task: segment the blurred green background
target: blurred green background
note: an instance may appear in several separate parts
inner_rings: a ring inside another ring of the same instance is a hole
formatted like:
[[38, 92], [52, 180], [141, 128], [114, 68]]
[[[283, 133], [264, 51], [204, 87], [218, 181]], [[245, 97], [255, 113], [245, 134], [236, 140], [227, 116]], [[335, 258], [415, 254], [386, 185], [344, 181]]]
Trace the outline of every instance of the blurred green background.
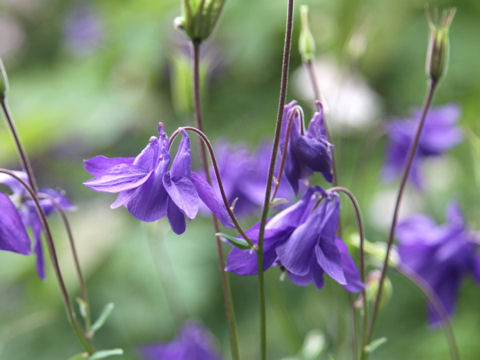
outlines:
[[[94, 315], [110, 300], [116, 304], [115, 312], [95, 340], [99, 348], [124, 347], [126, 359], [138, 359], [138, 349], [142, 344], [171, 340], [180, 325], [179, 318], [186, 316], [199, 319], [213, 331], [226, 358], [230, 356], [227, 330], [223, 309], [215, 246], [209, 219], [196, 219], [181, 238], [172, 233], [165, 219], [154, 225], [139, 224], [124, 209], [110, 210], [112, 196], [95, 193], [81, 184], [89, 178], [81, 161], [98, 154], [134, 157], [156, 131], [156, 122], [163, 121], [169, 133], [179, 126], [194, 123], [189, 110], [188, 45], [172, 24], [180, 9], [180, 0], [107, 0], [85, 1], [51, 0], [1, 0], [0, 5], [0, 51], [10, 78], [9, 104], [41, 185], [64, 188], [78, 209], [71, 217], [85, 271]], [[334, 130], [341, 184], [354, 190], [363, 209], [369, 240], [384, 242], [395, 184], [386, 185], [379, 181], [385, 146], [381, 127], [392, 115], [406, 115], [422, 102], [425, 89], [424, 63], [428, 30], [424, 16], [423, 0], [340, 0], [297, 1], [310, 6], [312, 29], [317, 41], [320, 80], [333, 85], [325, 89]], [[234, 142], [246, 141], [253, 146], [272, 136], [278, 99], [286, 0], [228, 0], [219, 25], [206, 47], [203, 92], [206, 131], [212, 140], [224, 137]], [[459, 201], [473, 230], [480, 215], [479, 175], [480, 51], [480, 2], [476, 0], [434, 1], [431, 6], [456, 6], [458, 10], [451, 31], [451, 61], [448, 75], [434, 100], [437, 105], [454, 102], [462, 106], [461, 124], [466, 134], [464, 142], [426, 169], [428, 186], [423, 196], [412, 190], [406, 200], [405, 209], [428, 212], [443, 223], [445, 205], [452, 199]], [[46, 281], [40, 281], [35, 274], [34, 259], [4, 252], [0, 256], [0, 360], [65, 359], [81, 350], [69, 327], [53, 273], [49, 267]], [[327, 353], [340, 360], [350, 358], [348, 299], [346, 293], [329, 279], [323, 291], [293, 286], [289, 281], [279, 281], [280, 272], [275, 267], [267, 272], [267, 289], [269, 358], [274, 359], [295, 355], [307, 333], [316, 328], [324, 334]], [[389, 338], [373, 359], [449, 359], [442, 331], [433, 331], [426, 326], [423, 297], [403, 279], [393, 273], [394, 296], [378, 320], [377, 335]], [[258, 350], [257, 279], [231, 276], [243, 359], [257, 359]], [[480, 334], [479, 289], [470, 278], [463, 286], [453, 323], [463, 360], [480, 359]], [[310, 84], [302, 80], [301, 63], [296, 44], [299, 20], [295, 27], [288, 100], [297, 98], [311, 115]], [[58, 217], [51, 217], [71, 293], [78, 294], [70, 256]], [[5, 125], [0, 125], [0, 166], [18, 169], [16, 153]], [[355, 230], [351, 210], [345, 205], [342, 217], [347, 234]], [[173, 299], [174, 308], [169, 307], [168, 295]], [[343, 91], [350, 96], [335, 97]]]

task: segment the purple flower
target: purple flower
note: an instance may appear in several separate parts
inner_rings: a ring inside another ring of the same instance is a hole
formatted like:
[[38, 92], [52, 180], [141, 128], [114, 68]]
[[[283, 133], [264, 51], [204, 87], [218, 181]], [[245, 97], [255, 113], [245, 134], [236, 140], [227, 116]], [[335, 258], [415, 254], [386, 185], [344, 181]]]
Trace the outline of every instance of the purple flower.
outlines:
[[[43, 229], [38, 213], [37, 209], [33, 200], [29, 199], [29, 194], [18, 181], [6, 175], [1, 174], [0, 179], [0, 183], [6, 185], [12, 190], [12, 194], [11, 198], [18, 204], [18, 209], [14, 206], [12, 201], [9, 199], [10, 203], [13, 205], [21, 220], [23, 229], [30, 227], [32, 231], [34, 241], [33, 250], [36, 256], [36, 267], [38, 275], [41, 279], [45, 279], [45, 263], [41, 237]], [[55, 202], [64, 210], [73, 210], [74, 207], [65, 196], [63, 192], [51, 189], [42, 189], [38, 190], [40, 194], [46, 194], [52, 197]], [[43, 198], [39, 202], [45, 215], [48, 216], [57, 210], [51, 199]], [[15, 174], [27, 182], [27, 177], [26, 173], [16, 171]], [[23, 237], [19, 235], [18, 239], [24, 244], [26, 244]], [[10, 205], [10, 213], [13, 217], [13, 209]], [[28, 249], [30, 249], [30, 241], [27, 235], [28, 243]]]
[[[264, 240], [264, 271], [273, 265], [279, 265], [287, 271], [292, 282], [304, 286], [313, 282], [318, 289], [323, 288], [323, 274], [325, 273], [344, 287], [348, 291], [355, 292], [360, 291], [363, 287], [355, 264], [342, 240], [335, 237], [340, 209], [338, 196], [334, 194], [327, 195], [321, 188], [309, 188], [297, 203], [282, 211], [267, 222]], [[241, 275], [253, 275], [257, 273], [257, 254], [248, 250], [241, 250], [233, 247], [227, 259], [226, 270]], [[254, 243], [258, 243], [259, 227], [258, 223], [250, 229], [246, 233]], [[327, 196], [317, 207], [319, 196]]]
[[16, 207], [11, 200], [10, 197], [0, 192], [0, 210], [1, 214], [0, 219], [0, 250], [10, 251], [28, 256], [31, 252], [30, 247], [31, 247], [30, 240], [28, 236], [24, 225]]
[[[443, 106], [431, 109], [427, 115], [417, 151], [411, 170], [410, 179], [417, 188], [422, 188], [423, 184], [423, 180], [421, 172], [421, 161], [430, 157], [438, 157], [448, 150], [461, 142], [462, 138], [462, 134], [461, 129], [456, 126], [460, 113], [459, 107], [453, 104]], [[387, 125], [386, 130], [389, 137], [389, 144], [385, 164], [383, 170], [383, 176], [385, 180], [391, 181], [397, 177], [403, 171], [410, 147], [416, 132], [417, 127], [421, 114], [421, 110], [415, 110], [410, 119], [396, 119]]]
[[332, 182], [332, 164], [331, 149], [333, 146], [327, 140], [325, 129], [323, 122], [323, 111], [321, 107], [319, 112], [315, 113], [309, 125], [308, 131], [305, 133], [304, 126], [295, 100], [285, 106], [284, 111], [281, 136], [281, 146], [282, 152], [285, 145], [285, 141], [288, 125], [288, 120], [292, 113], [294, 114], [292, 120], [288, 144], [286, 161], [285, 166], [285, 174], [296, 195], [299, 189], [298, 181], [302, 179], [308, 179], [315, 172], [320, 172], [328, 182]]
[[199, 175], [191, 172], [191, 161], [190, 140], [186, 131], [182, 129], [182, 139], [176, 156], [170, 168], [169, 140], [163, 128], [163, 123], [158, 126], [159, 137], [151, 137], [148, 144], [137, 157], [121, 158], [108, 158], [100, 155], [84, 162], [86, 170], [95, 177], [83, 184], [96, 191], [110, 193], [118, 193], [118, 197], [111, 206], [113, 209], [124, 205], [133, 216], [142, 221], [151, 222], [166, 216], [170, 223], [174, 232], [181, 235], [186, 229], [185, 217], [191, 220], [196, 217], [201, 201], [219, 218], [223, 225], [231, 227], [231, 220], [223, 204], [218, 198], [213, 188]]
[[73, 7], [67, 17], [64, 28], [64, 35], [66, 40], [66, 44], [68, 48], [73, 54], [82, 55], [90, 54], [97, 49], [101, 42], [102, 32], [102, 28], [101, 19], [91, 6], [85, 4], [81, 4]]
[[[473, 236], [467, 229], [460, 209], [457, 204], [450, 204], [447, 210], [447, 224], [438, 226], [433, 219], [425, 215], [417, 215], [407, 219], [399, 224], [396, 229], [396, 235], [399, 241], [398, 251], [400, 256], [400, 266], [414, 272], [426, 282], [437, 295], [444, 306], [449, 316], [453, 314], [458, 293], [462, 282], [466, 275], [471, 272], [476, 276], [480, 257], [475, 252], [475, 246]], [[437, 313], [432, 306], [428, 306], [430, 324], [438, 324], [441, 320]], [[480, 282], [480, 277], [476, 280]]]
[[[235, 203], [234, 209], [235, 215], [240, 217], [251, 215], [263, 205], [265, 194], [265, 187], [272, 148], [271, 144], [263, 144], [257, 149], [255, 153], [252, 153], [246, 144], [241, 144], [231, 145], [223, 141], [215, 143], [215, 152], [220, 174], [227, 198], [230, 204]], [[289, 186], [285, 177], [283, 176], [277, 193], [277, 197], [292, 200], [294, 195]], [[218, 184], [212, 167], [210, 173], [215, 189]]]
[[192, 322], [187, 322], [183, 327], [180, 333], [172, 342], [146, 346], [142, 350], [143, 357], [147, 360], [221, 360], [222, 358], [214, 347], [214, 338], [207, 329], [202, 326]]

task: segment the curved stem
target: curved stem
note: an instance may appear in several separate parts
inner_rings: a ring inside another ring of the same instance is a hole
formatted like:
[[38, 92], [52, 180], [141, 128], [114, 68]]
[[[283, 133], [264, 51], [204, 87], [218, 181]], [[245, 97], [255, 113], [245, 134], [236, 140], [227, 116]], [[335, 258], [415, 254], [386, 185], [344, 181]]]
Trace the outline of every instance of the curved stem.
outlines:
[[[203, 132], [196, 128], [187, 126], [177, 129], [171, 136], [169, 140], [169, 148], [174, 140], [180, 133], [182, 129], [187, 131], [191, 131], [198, 135], [203, 142], [207, 148], [210, 156], [217, 180], [221, 195], [227, 211], [240, 235], [245, 239], [252, 249], [256, 250], [257, 246], [251, 241], [245, 233], [238, 221], [232, 209], [228, 202], [228, 199], [225, 192], [219, 169], [218, 165], [212, 145], [207, 136]], [[209, 182], [211, 185], [211, 178], [209, 177], [210, 181]]]
[[431, 287], [420, 277], [412, 271], [408, 269], [396, 267], [395, 269], [402, 275], [412, 282], [423, 294], [426, 299], [434, 308], [437, 313], [441, 319], [442, 327], [444, 331], [445, 335], [449, 348], [450, 356], [452, 360], [459, 360], [460, 356], [456, 342], [454, 333], [449, 320], [448, 315], [442, 303]]
[[[356, 198], [348, 189], [341, 187], [337, 186], [331, 188], [326, 191], [329, 192], [341, 192], [347, 196], [353, 205], [357, 221], [358, 228], [360, 240], [360, 274], [361, 280], [365, 285], [365, 280], [364, 241], [365, 243], [363, 224], [361, 214], [360, 207]], [[365, 348], [367, 344], [367, 336], [368, 314], [368, 305], [366, 299], [366, 292], [365, 287], [362, 291], [362, 295], [363, 299], [362, 303], [363, 309], [363, 321], [361, 356], [363, 360], [365, 355], [366, 357]]]
[[70, 299], [60, 268], [57, 255], [53, 241], [50, 228], [46, 219], [45, 214], [40, 204], [38, 197], [32, 188], [23, 180], [11, 171], [4, 169], [0, 169], [0, 173], [3, 173], [13, 178], [20, 183], [29, 194], [34, 203], [41, 222], [44, 233], [46, 237], [50, 255], [54, 269], [60, 288], [65, 306], [67, 311], [67, 315], [70, 322], [77, 337], [89, 355], [93, 354], [95, 350], [93, 344], [86, 337], [83, 330], [77, 320], [71, 304]]
[[394, 234], [397, 223], [402, 197], [410, 172], [416, 152], [426, 117], [429, 108], [430, 108], [436, 88], [437, 82], [433, 80], [429, 80], [426, 97], [423, 105], [422, 112], [413, 143], [411, 144], [405, 168], [402, 177], [396, 200], [392, 221], [390, 229], [385, 257], [382, 268], [381, 275], [379, 282], [378, 291], [375, 300], [367, 337], [367, 343], [371, 340], [377, 316], [384, 283], [388, 266], [388, 262], [394, 239]]
[[16, 146], [19, 155], [21, 160], [22, 166], [28, 177], [28, 179], [31, 189], [36, 193], [38, 192], [38, 188], [33, 172], [32, 168], [25, 150], [24, 150], [14, 123], [7, 106], [6, 99], [4, 95], [0, 95], [0, 104], [6, 120], [8, 126], [10, 130]]
[[46, 199], [52, 202], [58, 213], [59, 213], [66, 231], [74, 261], [74, 265], [76, 270], [77, 277], [81, 288], [82, 298], [87, 304], [86, 309], [86, 316], [85, 321], [86, 333], [88, 334], [90, 331], [91, 320], [90, 319], [90, 309], [86, 285], [80, 264], [78, 253], [77, 251], [73, 234], [68, 218], [65, 212], [61, 206], [50, 194], [44, 193], [38, 193], [39, 199]]
[[[232, 357], [235, 360], [239, 360], [240, 358], [236, 327], [232, 296], [228, 277], [225, 271], [225, 258], [222, 246], [222, 242], [219, 236], [215, 236], [219, 261], [220, 272], [224, 304], [228, 325], [231, 345]], [[200, 64], [200, 41], [196, 41], [192, 41], [193, 51], [193, 88], [195, 115], [197, 126], [199, 130], [203, 132], [203, 123], [201, 110], [200, 93], [200, 72], [199, 68]], [[207, 181], [211, 184], [209, 168], [204, 143], [200, 143], [202, 163]], [[215, 233], [216, 235], [220, 230], [219, 220], [212, 214], [212, 220]]]
[[294, 6], [294, 0], [288, 0], [286, 28], [283, 57], [281, 80], [280, 92], [275, 133], [267, 180], [266, 184], [265, 195], [262, 212], [259, 231], [259, 237], [257, 255], [258, 277], [260, 324], [260, 347], [261, 359], [265, 360], [267, 351], [266, 338], [266, 316], [265, 301], [264, 278], [264, 268], [263, 270], [264, 256], [263, 252], [265, 228], [269, 210], [271, 191], [276, 160], [279, 144], [282, 126], [283, 114], [287, 90], [292, 34]]

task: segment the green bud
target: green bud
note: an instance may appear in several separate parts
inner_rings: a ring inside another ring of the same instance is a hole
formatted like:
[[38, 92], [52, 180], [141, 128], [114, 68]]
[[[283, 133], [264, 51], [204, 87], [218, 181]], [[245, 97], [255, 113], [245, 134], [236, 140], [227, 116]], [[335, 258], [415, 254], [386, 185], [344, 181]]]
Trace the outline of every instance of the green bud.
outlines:
[[[368, 277], [366, 287], [366, 293], [367, 301], [372, 302], [374, 301], [377, 295], [378, 291], [381, 274], [380, 271], [376, 270], [371, 272]], [[393, 292], [393, 287], [391, 281], [386, 276], [385, 278], [382, 293], [379, 305], [382, 310], [388, 303], [392, 296]]]
[[8, 78], [2, 61], [0, 57], [0, 97], [4, 97], [9, 88], [8, 79]]
[[301, 28], [299, 40], [299, 51], [303, 61], [306, 62], [314, 59], [316, 49], [315, 42], [314, 38], [312, 34], [309, 26], [308, 13], [308, 6], [303, 4], [300, 8], [301, 16]]
[[438, 20], [438, 12], [435, 8], [434, 15], [434, 22], [431, 18], [428, 9], [426, 9], [427, 19], [430, 30], [430, 36], [429, 45], [426, 62], [426, 73], [430, 80], [437, 82], [447, 72], [449, 57], [449, 38], [448, 33], [456, 11], [455, 7], [444, 11], [443, 11], [440, 23]]
[[195, 42], [200, 42], [208, 38], [212, 32], [219, 18], [225, 2], [227, 0], [182, 0], [182, 15], [174, 20], [174, 26], [178, 29], [183, 30], [191, 40]]

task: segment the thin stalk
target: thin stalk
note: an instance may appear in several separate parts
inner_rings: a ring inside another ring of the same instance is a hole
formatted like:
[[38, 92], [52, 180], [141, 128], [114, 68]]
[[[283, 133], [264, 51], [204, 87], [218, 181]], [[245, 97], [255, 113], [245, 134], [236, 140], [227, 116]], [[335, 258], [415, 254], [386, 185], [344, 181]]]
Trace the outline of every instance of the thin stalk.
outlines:
[[52, 202], [58, 213], [59, 213], [66, 231], [74, 261], [74, 265], [76, 270], [77, 277], [80, 285], [81, 290], [82, 298], [87, 304], [86, 309], [86, 316], [85, 320], [86, 334], [90, 333], [90, 327], [91, 323], [90, 316], [90, 310], [86, 285], [83, 274], [80, 264], [78, 253], [76, 248], [75, 241], [69, 220], [65, 212], [58, 202], [50, 195], [46, 193], [39, 193], [38, 196], [39, 199], [47, 199]]
[[449, 320], [448, 315], [441, 301], [430, 286], [421, 278], [412, 271], [408, 269], [396, 267], [395, 269], [402, 275], [412, 282], [423, 294], [426, 299], [434, 308], [437, 313], [441, 319], [442, 327], [444, 331], [448, 346], [449, 347], [450, 357], [453, 360], [459, 360], [460, 358], [459, 351], [456, 342], [454, 333]]
[[84, 348], [86, 352], [90, 355], [94, 353], [95, 349], [92, 343], [85, 335], [81, 326], [78, 322], [71, 304], [69, 295], [61, 271], [50, 228], [47, 221], [46, 216], [41, 206], [38, 198], [35, 192], [27, 183], [17, 176], [11, 171], [4, 169], [0, 169], [0, 173], [6, 174], [13, 178], [21, 184], [29, 194], [34, 203], [41, 222], [42, 226], [47, 242], [49, 251], [53, 266], [60, 288], [67, 313], [67, 316], [78, 339]]
[[193, 132], [199, 136], [203, 143], [207, 148], [209, 153], [217, 180], [222, 198], [227, 211], [232, 220], [233, 223], [240, 234], [245, 239], [252, 249], [256, 250], [257, 246], [251, 241], [245, 233], [238, 221], [229, 203], [225, 192], [218, 165], [212, 145], [207, 136], [203, 132], [196, 128], [187, 126], [177, 129], [171, 136], [169, 140], [169, 148], [176, 137], [181, 133], [182, 129]]
[[396, 200], [392, 221], [389, 234], [386, 252], [381, 272], [378, 289], [374, 304], [372, 315], [370, 320], [367, 338], [367, 343], [370, 342], [374, 329], [385, 279], [391, 250], [393, 245], [395, 229], [397, 224], [400, 207], [403, 194], [410, 172], [425, 121], [427, 113], [431, 105], [436, 88], [437, 82], [433, 80], [429, 80], [425, 100], [423, 105], [421, 117], [418, 125], [413, 143], [411, 144], [405, 168], [402, 177]]
[[[358, 202], [353, 194], [348, 189], [341, 187], [336, 186], [329, 189], [328, 192], [341, 192], [345, 194], [350, 200], [355, 212], [359, 234], [360, 240], [360, 274], [361, 280], [365, 285], [365, 268], [364, 243], [365, 241], [363, 225], [360, 208]], [[363, 302], [362, 300], [363, 311], [362, 332], [361, 360], [363, 360], [365, 355], [365, 348], [367, 339], [368, 311], [368, 305], [366, 299], [366, 292], [365, 287], [362, 291]], [[354, 335], [355, 339], [357, 337], [355, 333]]]
[[35, 193], [38, 193], [38, 188], [33, 172], [32, 168], [25, 150], [24, 149], [15, 126], [13, 119], [10, 114], [6, 101], [5, 95], [0, 95], [0, 104], [6, 120], [8, 126], [15, 143], [17, 150], [21, 160], [22, 166], [27, 175], [30, 186]]
[[[228, 277], [225, 271], [225, 258], [220, 237], [216, 236], [217, 251], [219, 260], [220, 272], [224, 304], [228, 325], [231, 345], [232, 357], [235, 360], [239, 360], [240, 358], [237, 336], [236, 324], [230, 285]], [[199, 69], [200, 63], [200, 41], [192, 41], [194, 58], [193, 61], [193, 89], [194, 97], [195, 117], [198, 129], [203, 132], [203, 123], [201, 110], [200, 93], [200, 73]], [[207, 181], [211, 184], [211, 181], [205, 147], [203, 141], [200, 145], [201, 149], [201, 157], [203, 167]], [[213, 227], [216, 234], [220, 232], [219, 220], [212, 214]]]
[[263, 252], [265, 228], [269, 210], [271, 193], [276, 160], [279, 144], [283, 118], [283, 111], [285, 104], [287, 89], [289, 67], [291, 47], [294, 7], [294, 0], [288, 0], [286, 28], [283, 57], [281, 80], [280, 93], [275, 133], [267, 180], [265, 194], [259, 231], [259, 237], [257, 255], [258, 277], [259, 302], [260, 324], [260, 359], [265, 360], [267, 352], [266, 337], [266, 315], [265, 300], [264, 277], [264, 268], [263, 270], [264, 256]]

